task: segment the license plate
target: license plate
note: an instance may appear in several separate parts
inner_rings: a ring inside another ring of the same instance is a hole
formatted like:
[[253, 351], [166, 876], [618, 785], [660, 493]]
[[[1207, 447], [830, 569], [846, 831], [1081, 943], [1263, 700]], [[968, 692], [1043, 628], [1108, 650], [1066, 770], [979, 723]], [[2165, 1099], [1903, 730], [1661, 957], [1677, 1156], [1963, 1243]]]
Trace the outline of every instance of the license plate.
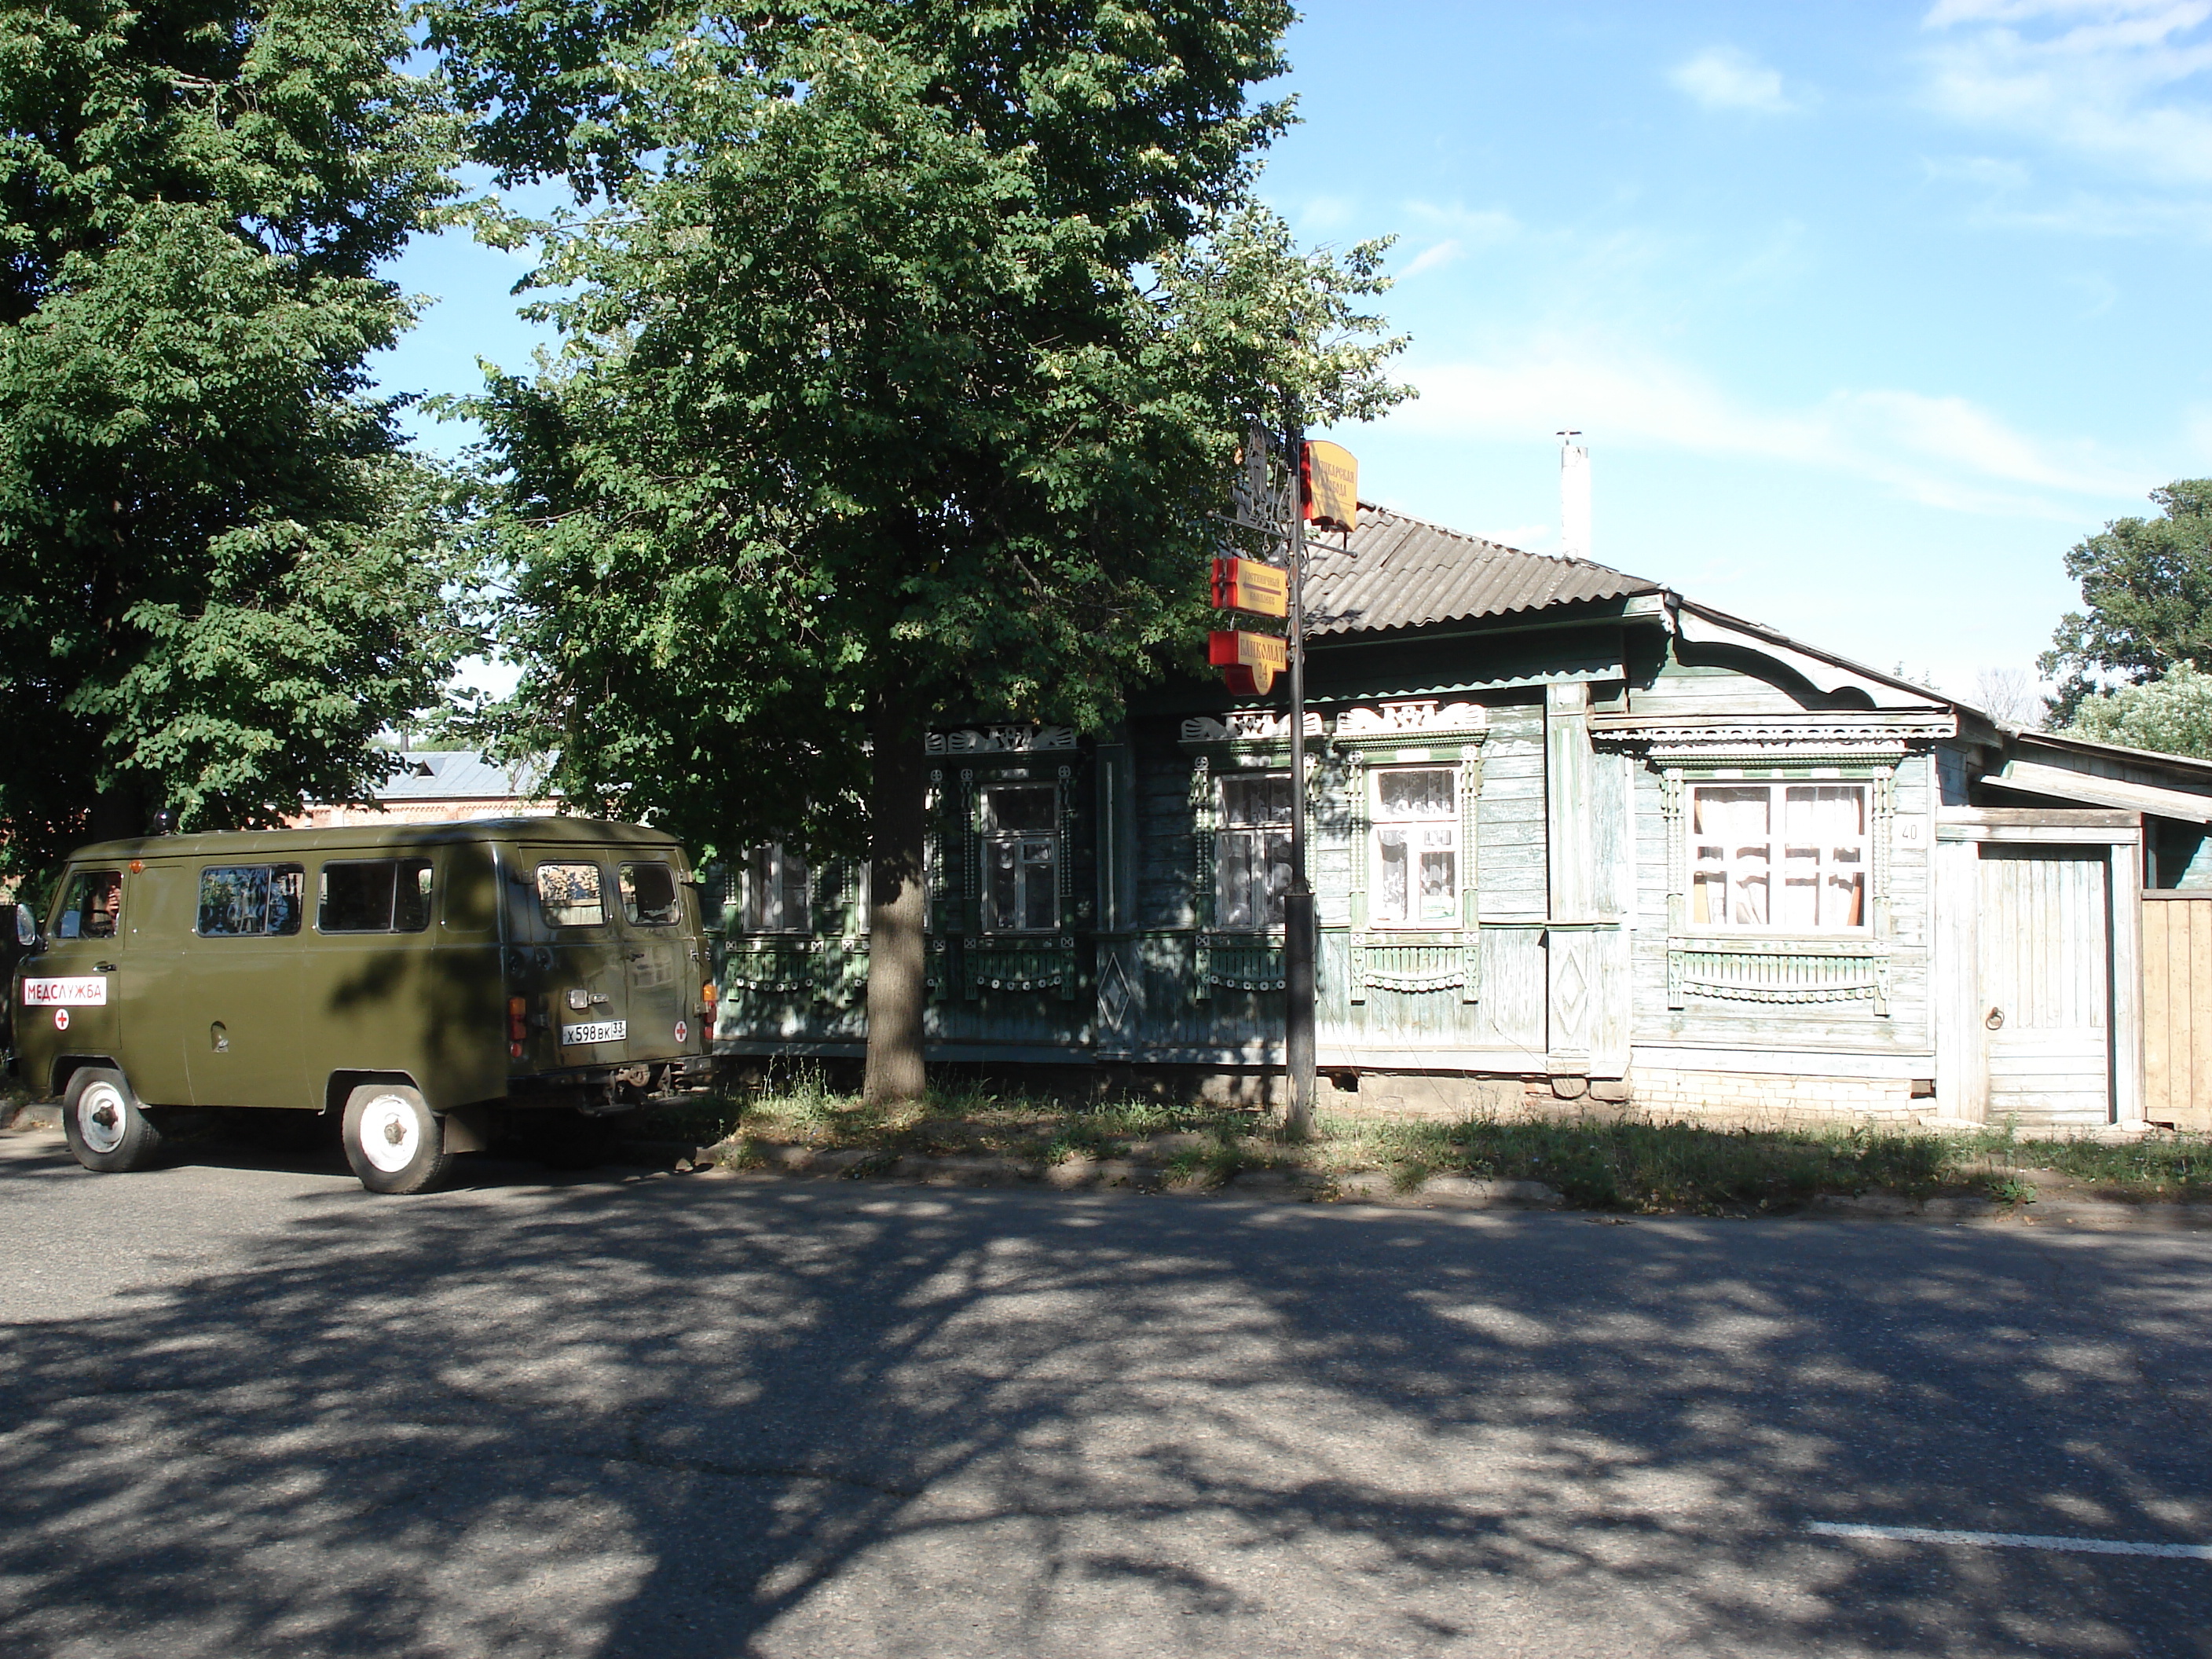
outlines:
[[617, 1020], [562, 1025], [561, 1040], [563, 1046], [599, 1044], [623, 1041], [626, 1037], [626, 1021]]

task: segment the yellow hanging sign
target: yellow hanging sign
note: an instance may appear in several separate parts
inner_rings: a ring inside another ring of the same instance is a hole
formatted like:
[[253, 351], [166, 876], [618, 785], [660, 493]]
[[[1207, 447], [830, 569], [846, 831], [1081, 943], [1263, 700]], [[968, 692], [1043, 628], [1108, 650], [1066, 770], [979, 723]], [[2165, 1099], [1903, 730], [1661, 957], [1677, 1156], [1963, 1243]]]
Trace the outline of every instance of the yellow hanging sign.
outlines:
[[1358, 462], [1344, 447], [1325, 441], [1310, 441], [1304, 443], [1301, 470], [1305, 517], [1317, 527], [1348, 532], [1356, 528], [1358, 515]]

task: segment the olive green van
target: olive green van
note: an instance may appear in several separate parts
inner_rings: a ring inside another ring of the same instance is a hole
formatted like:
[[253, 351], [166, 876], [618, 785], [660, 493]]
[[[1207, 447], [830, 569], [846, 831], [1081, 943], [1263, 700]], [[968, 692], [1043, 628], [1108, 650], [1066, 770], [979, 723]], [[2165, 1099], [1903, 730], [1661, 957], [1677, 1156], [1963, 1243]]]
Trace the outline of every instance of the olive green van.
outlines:
[[34, 1096], [60, 1099], [70, 1151], [88, 1170], [143, 1168], [159, 1153], [163, 1121], [177, 1109], [216, 1107], [338, 1115], [348, 1158], [365, 1185], [378, 1192], [416, 1192], [437, 1180], [448, 1154], [484, 1148], [497, 1129], [540, 1130], [556, 1142], [614, 1115], [707, 1085], [715, 992], [697, 898], [682, 847], [665, 834], [627, 824], [550, 817], [155, 837], [88, 847], [74, 854], [14, 982], [15, 1070]]

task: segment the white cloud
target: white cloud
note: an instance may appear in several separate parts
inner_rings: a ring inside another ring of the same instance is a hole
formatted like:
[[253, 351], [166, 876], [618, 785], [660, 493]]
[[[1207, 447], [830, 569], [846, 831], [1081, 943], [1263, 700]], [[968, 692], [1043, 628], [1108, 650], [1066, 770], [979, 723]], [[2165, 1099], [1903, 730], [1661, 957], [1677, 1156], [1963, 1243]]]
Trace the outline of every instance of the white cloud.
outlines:
[[1297, 211], [1297, 225], [1303, 232], [1324, 234], [1342, 229], [1351, 223], [1354, 218], [1357, 204], [1352, 198], [1332, 195], [1317, 195], [1309, 198]]
[[1401, 279], [1408, 279], [1452, 263], [1464, 252], [1463, 246], [1457, 238], [1448, 238], [1425, 249], [1409, 263], [1400, 275]]
[[1472, 210], [1459, 203], [1441, 204], [1415, 199], [1402, 204], [1405, 214], [1461, 241], [1486, 246], [1513, 240], [1522, 234], [1522, 222], [1510, 213], [1499, 210]]
[[1710, 110], [1740, 110], [1764, 113], [1786, 113], [1800, 106], [1785, 94], [1781, 75], [1737, 48], [1723, 46], [1706, 49], [1672, 69], [1668, 76], [1671, 82], [1700, 106]]
[[1763, 409], [1738, 398], [1691, 369], [1647, 352], [1613, 349], [1587, 339], [1554, 338], [1513, 359], [1409, 367], [1407, 374], [1423, 396], [1390, 417], [1395, 425], [1431, 436], [1522, 439], [1575, 425], [1597, 442], [1806, 465], [1869, 479], [1921, 504], [1960, 511], [2072, 520], [2081, 516], [2081, 499], [2133, 498], [2148, 487], [2142, 477], [2112, 464], [2085, 443], [2053, 443], [2022, 434], [1966, 398], [1887, 388], [1838, 390], [1806, 408]]
[[1971, 126], [2008, 131], [2145, 179], [2193, 185], [2212, 180], [2212, 109], [2203, 77], [2212, 70], [2212, 41], [2203, 27], [2212, 15], [2212, 0], [1942, 0], [1923, 17], [1923, 28], [1942, 38], [1928, 55], [1927, 100], [1940, 112]]
[[2031, 183], [2030, 171], [2019, 162], [1978, 155], [1921, 159], [1923, 175], [1931, 180], [1975, 185], [1998, 191], [2018, 191]]

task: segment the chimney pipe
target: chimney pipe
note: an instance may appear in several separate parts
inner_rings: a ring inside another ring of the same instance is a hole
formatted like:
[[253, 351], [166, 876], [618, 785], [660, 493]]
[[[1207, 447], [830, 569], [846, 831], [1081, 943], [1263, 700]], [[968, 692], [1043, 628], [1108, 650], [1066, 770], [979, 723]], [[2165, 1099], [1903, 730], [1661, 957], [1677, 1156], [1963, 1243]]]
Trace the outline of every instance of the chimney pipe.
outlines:
[[1566, 557], [1589, 559], [1591, 556], [1591, 501], [1589, 449], [1577, 428], [1558, 432], [1562, 441], [1560, 464], [1561, 554]]

